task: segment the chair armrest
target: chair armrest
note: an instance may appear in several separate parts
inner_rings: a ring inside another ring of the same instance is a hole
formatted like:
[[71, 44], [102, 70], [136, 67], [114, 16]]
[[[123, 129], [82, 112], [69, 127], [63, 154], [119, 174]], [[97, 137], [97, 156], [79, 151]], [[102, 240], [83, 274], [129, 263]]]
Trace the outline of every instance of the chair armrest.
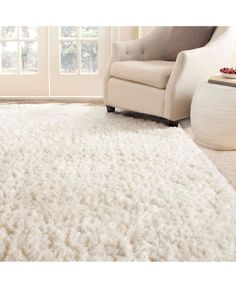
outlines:
[[219, 72], [219, 68], [223, 66], [231, 65], [233, 51], [235, 44], [235, 28], [222, 26], [224, 27], [218, 27], [212, 37], [211, 41], [205, 46], [201, 48], [186, 51], [182, 51], [178, 56], [172, 73], [167, 84], [165, 98], [164, 117], [171, 120], [178, 120], [182, 118], [188, 118], [190, 114], [190, 109], [192, 97], [198, 85], [203, 81], [207, 80], [211, 75]]
[[137, 39], [139, 40], [122, 41], [116, 42], [113, 43], [111, 57], [106, 67], [104, 75], [104, 79], [103, 83], [104, 89], [104, 101], [106, 105], [108, 89], [107, 90], [108, 81], [111, 76], [111, 69], [112, 63], [118, 61], [139, 60], [143, 60], [142, 57], [142, 43], [141, 39]]
[[232, 39], [225, 37], [224, 41], [217, 39], [217, 41], [211, 41], [204, 47], [196, 49], [180, 52], [178, 56], [172, 73], [167, 84], [165, 98], [164, 117], [171, 120], [178, 120], [182, 118], [188, 118], [190, 114], [190, 109], [192, 97], [198, 85], [209, 78], [212, 74], [216, 74], [222, 66], [230, 65], [234, 43]]
[[169, 35], [171, 31], [171, 27], [158, 27], [153, 29], [153, 31], [148, 34], [140, 39], [128, 41], [121, 41], [113, 43], [111, 57], [106, 67], [104, 75], [104, 101], [106, 104], [108, 89], [107, 91], [108, 81], [111, 76], [110, 74], [112, 63], [118, 61], [128, 61], [135, 60], [139, 61], [146, 60], [155, 60], [162, 59], [165, 54], [165, 48]]

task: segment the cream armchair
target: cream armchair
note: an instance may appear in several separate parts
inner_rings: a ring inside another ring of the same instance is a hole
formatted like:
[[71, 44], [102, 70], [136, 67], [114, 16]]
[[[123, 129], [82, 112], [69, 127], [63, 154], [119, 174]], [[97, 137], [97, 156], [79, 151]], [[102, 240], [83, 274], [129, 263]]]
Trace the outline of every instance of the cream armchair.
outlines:
[[190, 114], [190, 110], [191, 100], [195, 90], [199, 83], [207, 79], [212, 74], [218, 73], [220, 67], [230, 65], [231, 63], [235, 39], [233, 33], [233, 29], [229, 27], [217, 27], [206, 46], [196, 49], [185, 51], [179, 53], [175, 62], [163, 60], [167, 43], [172, 27], [156, 27], [150, 34], [138, 40], [113, 43], [112, 55], [104, 78], [104, 100], [108, 112], [114, 112], [116, 107], [147, 114], [158, 116], [165, 119], [165, 123], [172, 126], [178, 125], [178, 121], [184, 118], [188, 118]]

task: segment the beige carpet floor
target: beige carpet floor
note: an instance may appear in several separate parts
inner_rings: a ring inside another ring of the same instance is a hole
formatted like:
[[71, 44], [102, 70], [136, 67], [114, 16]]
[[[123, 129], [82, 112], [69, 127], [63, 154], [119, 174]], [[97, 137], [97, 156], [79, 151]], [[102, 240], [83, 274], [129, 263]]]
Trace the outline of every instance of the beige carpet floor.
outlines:
[[[228, 180], [232, 185], [236, 190], [236, 150], [232, 151], [220, 151], [208, 149], [199, 145], [196, 142], [196, 144], [208, 157], [211, 161], [218, 169]], [[156, 121], [156, 118], [152, 116], [145, 115], [133, 112], [127, 111], [122, 111], [118, 110], [118, 113], [120, 113], [126, 116], [131, 116], [137, 118], [141, 118], [148, 119]], [[193, 139], [193, 135], [191, 127], [190, 119], [187, 119], [180, 121], [180, 124], [187, 134]]]
[[[232, 151], [220, 151], [209, 149], [206, 148], [199, 145], [198, 145], [201, 149], [208, 157], [214, 164], [218, 169], [229, 181], [235, 188], [236, 190], [236, 150]], [[189, 119], [181, 121], [181, 125], [186, 132], [193, 138], [193, 132], [192, 134], [191, 124]]]
[[[214, 164], [219, 170], [229, 181], [234, 187], [236, 190], [236, 150], [234, 151], [218, 151], [205, 148], [197, 144], [200, 148], [208, 157]], [[187, 119], [180, 122], [181, 125], [188, 135], [193, 139], [193, 135], [191, 127], [191, 124], [189, 119]], [[138, 117], [142, 117], [146, 118], [145, 116], [132, 112], [127, 112], [127, 111], [123, 114]], [[79, 105], [86, 106], [103, 106], [103, 104], [99, 103], [90, 104], [82, 103]], [[21, 101], [12, 101], [7, 103], [19, 104], [22, 103], [22, 104], [29, 103], [27, 100], [27, 102]], [[0, 104], [5, 104], [8, 102], [4, 102]], [[40, 101], [36, 103], [40, 104]], [[44, 103], [46, 102], [42, 102], [42, 104]], [[34, 103], [36, 102], [31, 102]]]
[[9, 261], [236, 261], [236, 192], [227, 180], [196, 145], [182, 128], [172, 128], [159, 123], [125, 116], [125, 113], [106, 113], [103, 107], [55, 104], [34, 105], [0, 105], [0, 260]]

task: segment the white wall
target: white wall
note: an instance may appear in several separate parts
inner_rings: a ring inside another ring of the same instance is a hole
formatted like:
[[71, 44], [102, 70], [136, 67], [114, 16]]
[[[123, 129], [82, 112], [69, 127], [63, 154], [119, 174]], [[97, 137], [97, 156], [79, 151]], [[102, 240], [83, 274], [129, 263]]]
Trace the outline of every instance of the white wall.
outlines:
[[236, 66], [236, 40], [235, 43], [235, 47], [233, 57], [232, 64], [235, 68]]
[[143, 26], [139, 27], [139, 37], [142, 37], [148, 34], [149, 33], [153, 30], [154, 26]]
[[110, 40], [111, 46], [113, 42], [120, 41], [125, 41], [137, 39], [139, 38], [139, 27], [137, 26], [110, 26]]
[[120, 40], [125, 41], [125, 40], [129, 40], [138, 39], [139, 33], [139, 27], [137, 26], [121, 26], [119, 27], [120, 33]]

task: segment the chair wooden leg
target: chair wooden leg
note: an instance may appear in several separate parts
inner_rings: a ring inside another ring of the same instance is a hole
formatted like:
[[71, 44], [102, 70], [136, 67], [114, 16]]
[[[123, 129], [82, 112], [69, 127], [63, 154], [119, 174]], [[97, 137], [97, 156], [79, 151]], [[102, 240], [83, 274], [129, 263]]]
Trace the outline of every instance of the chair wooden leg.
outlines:
[[115, 107], [110, 106], [106, 105], [107, 111], [108, 113], [115, 112]]

